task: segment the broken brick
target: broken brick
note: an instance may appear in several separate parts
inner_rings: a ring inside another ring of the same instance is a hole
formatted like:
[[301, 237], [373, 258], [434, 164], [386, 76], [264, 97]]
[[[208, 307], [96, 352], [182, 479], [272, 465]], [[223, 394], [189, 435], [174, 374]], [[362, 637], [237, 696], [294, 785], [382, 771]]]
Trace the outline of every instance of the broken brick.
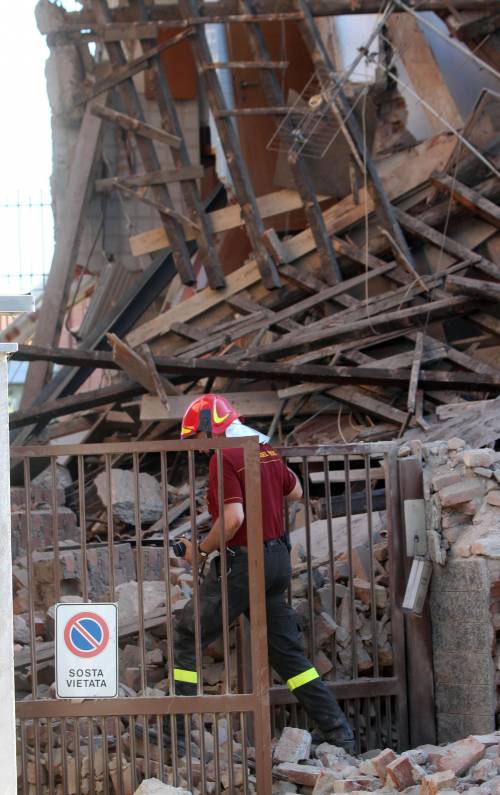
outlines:
[[442, 749], [437, 749], [436, 752], [430, 752], [429, 757], [429, 762], [435, 766], [438, 771], [445, 771], [450, 770], [457, 775], [460, 775], [483, 757], [485, 752], [485, 745], [472, 736], [470, 736], [465, 739], [453, 743]]
[[311, 765], [305, 765], [294, 763], [282, 763], [277, 766], [276, 769], [280, 774], [285, 776], [290, 781], [299, 785], [304, 786], [314, 787], [322, 771], [322, 768]]
[[386, 769], [387, 777], [400, 792], [415, 784], [413, 773], [413, 764], [409, 758], [401, 756], [397, 758], [388, 764]]
[[312, 740], [311, 734], [307, 731], [298, 728], [286, 727], [283, 731], [274, 752], [274, 759], [278, 762], [286, 762], [295, 763], [309, 758]]
[[377, 788], [374, 783], [376, 780], [369, 777], [358, 776], [358, 777], [349, 779], [337, 780], [334, 783], [333, 793], [351, 793], [357, 791], [370, 791]]
[[396, 760], [397, 756], [392, 749], [387, 748], [370, 760], [377, 776], [383, 781], [385, 781], [387, 776], [387, 766], [392, 762]]
[[437, 792], [444, 789], [454, 789], [457, 780], [453, 771], [449, 770], [445, 770], [431, 775], [424, 776], [421, 783], [420, 795], [436, 795]]

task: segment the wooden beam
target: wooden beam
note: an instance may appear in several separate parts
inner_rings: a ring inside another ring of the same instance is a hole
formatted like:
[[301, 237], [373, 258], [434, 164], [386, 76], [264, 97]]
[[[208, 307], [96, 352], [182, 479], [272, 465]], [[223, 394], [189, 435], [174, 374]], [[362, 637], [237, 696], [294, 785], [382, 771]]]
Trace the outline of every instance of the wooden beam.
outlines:
[[[112, 348], [114, 361], [121, 367], [130, 378], [140, 384], [149, 392], [156, 395], [157, 389], [156, 382], [145, 360], [124, 342], [118, 338], [115, 334], [108, 333], [106, 337]], [[162, 384], [163, 389], [174, 395], [178, 394], [179, 390], [172, 384], [165, 379]]]
[[[301, 208], [302, 202], [299, 194], [295, 190], [283, 189], [261, 197], [257, 197], [256, 201], [258, 209], [262, 218], [267, 218]], [[232, 229], [245, 227], [245, 221], [239, 204], [232, 204], [222, 209], [205, 214], [211, 234], [215, 234]], [[164, 229], [160, 227], [129, 237], [131, 251], [134, 256], [139, 256], [169, 247], [170, 241]], [[194, 239], [194, 235], [190, 225], [184, 229], [187, 239]], [[329, 198], [322, 195], [317, 198], [321, 203]]]
[[165, 215], [176, 220], [180, 224], [193, 226], [192, 227], [199, 232], [200, 228], [196, 222], [170, 207], [167, 206], [155, 200], [151, 199], [145, 197], [140, 190], [136, 191], [126, 186], [119, 178], [114, 178], [114, 187], [126, 195], [158, 210], [161, 215]]
[[[115, 182], [119, 180], [121, 184], [129, 188], [146, 186], [167, 183], [175, 183], [187, 180], [199, 179], [203, 178], [204, 172], [204, 167], [197, 165], [170, 169], [161, 169], [157, 171], [128, 176], [121, 176], [99, 179], [95, 180], [95, 188], [97, 192], [112, 190], [115, 186]], [[164, 232], [163, 227], [160, 231]]]
[[12, 412], [9, 417], [9, 428], [13, 429], [42, 422], [46, 422], [53, 418], [108, 405], [136, 397], [144, 392], [144, 387], [128, 380], [119, 384], [66, 397], [57, 399], [36, 407]]
[[77, 99], [74, 104], [75, 108], [110, 90], [126, 79], [132, 77], [147, 68], [154, 55], [158, 55], [187, 38], [191, 34], [191, 30], [186, 30], [181, 32], [174, 37], [156, 46], [151, 50], [126, 63], [117, 69], [113, 69], [111, 74], [95, 83], [88, 91], [82, 93], [81, 98]]
[[421, 332], [417, 332], [414, 353], [414, 358], [412, 364], [407, 403], [408, 411], [413, 414], [415, 413], [416, 401], [419, 377], [422, 360], [424, 339], [424, 334]]
[[435, 186], [448, 192], [461, 205], [494, 226], [500, 229], [500, 207], [473, 189], [468, 187], [456, 179], [445, 174], [437, 174], [432, 176], [432, 181]]
[[123, 129], [150, 140], [166, 144], [171, 147], [175, 148], [179, 148], [180, 144], [180, 138], [169, 133], [162, 129], [155, 127], [144, 122], [137, 118], [132, 117], [117, 111], [97, 105], [91, 105], [91, 112], [102, 119], [117, 125]]
[[[185, 27], [176, 3], [166, 3], [153, 7], [150, 23], [138, 23], [134, 10], [123, 5], [112, 10], [112, 25], [121, 27], [116, 33], [120, 41], [128, 32], [136, 38], [156, 35], [159, 25], [165, 27]], [[355, 7], [350, 0], [309, 0], [310, 12], [317, 17], [342, 15], [375, 14], [380, 13], [380, 0], [357, 0]], [[199, 24], [214, 22], [226, 23], [249, 20], [240, 14], [239, 0], [217, 0], [213, 2], [204, 2], [199, 4], [199, 12], [193, 21]], [[41, 32], [45, 34], [58, 32], [86, 30], [95, 25], [95, 19], [89, 9], [76, 12], [66, 13], [62, 18], [42, 20]], [[259, 15], [254, 21], [280, 21], [280, 16], [285, 15], [283, 21], [302, 18], [299, 13], [290, 13], [290, 0], [273, 0], [273, 13], [269, 13], [269, 0], [256, 0], [255, 5]], [[456, 10], [466, 10], [481, 13], [496, 12], [496, 0], [453, 0], [453, 5]], [[420, 0], [418, 8], [423, 11], [441, 11], [449, 13], [450, 0]], [[134, 33], [138, 27], [147, 28], [146, 32]], [[237, 19], [227, 19], [230, 14]]]
[[488, 281], [481, 280], [458, 276], [448, 276], [445, 281], [445, 289], [454, 294], [463, 295], [469, 295], [490, 302], [498, 303], [500, 300], [500, 284]]
[[[67, 185], [60, 206], [54, 252], [50, 270], [45, 287], [33, 338], [33, 344], [37, 346], [57, 346], [69, 296], [69, 292], [75, 269], [77, 256], [83, 231], [99, 154], [102, 134], [102, 121], [87, 109], [84, 114], [69, 172]], [[39, 362], [29, 366], [23, 390], [21, 408], [29, 406], [40, 393], [47, 379], [48, 369], [48, 362]], [[102, 102], [106, 102], [106, 97], [102, 97]]]

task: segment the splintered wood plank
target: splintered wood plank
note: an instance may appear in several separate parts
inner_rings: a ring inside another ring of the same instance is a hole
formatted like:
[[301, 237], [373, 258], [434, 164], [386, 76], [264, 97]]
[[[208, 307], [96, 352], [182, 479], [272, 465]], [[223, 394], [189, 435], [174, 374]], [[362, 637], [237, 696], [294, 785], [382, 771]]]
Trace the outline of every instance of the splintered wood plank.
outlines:
[[92, 113], [107, 121], [114, 123], [124, 129], [151, 140], [166, 144], [171, 147], [178, 148], [181, 142], [180, 138], [160, 129], [146, 123], [137, 118], [132, 117], [117, 111], [97, 105], [92, 105], [91, 108]]
[[[102, 132], [102, 120], [94, 115], [86, 108], [69, 171], [68, 182], [60, 208], [59, 229], [55, 244], [54, 255], [44, 291], [33, 338], [33, 345], [50, 347], [58, 344], [79, 248], [91, 192], [91, 188], [98, 157]], [[49, 366], [48, 362], [40, 361], [29, 365], [22, 395], [21, 408], [29, 406], [40, 393], [46, 381]], [[101, 101], [105, 102], [107, 97], [103, 96]]]
[[416, 400], [420, 370], [422, 361], [424, 338], [423, 332], [417, 332], [415, 346], [408, 393], [407, 407], [409, 412], [415, 413]]
[[156, 317], [132, 331], [126, 338], [127, 343], [134, 348], [143, 342], [147, 342], [169, 331], [172, 323], [181, 322], [186, 322], [200, 315], [225, 301], [225, 299], [259, 282], [261, 277], [257, 264], [254, 259], [250, 261], [233, 273], [226, 277], [226, 287], [220, 290], [215, 291], [210, 288], [205, 288], [187, 300], [173, 307], [166, 312]]
[[114, 189], [117, 179], [123, 185], [129, 188], [147, 186], [157, 184], [181, 182], [185, 180], [191, 180], [203, 178], [204, 168], [200, 165], [191, 165], [191, 166], [169, 169], [161, 169], [157, 171], [129, 176], [123, 176], [100, 179], [95, 180], [95, 188], [98, 192]]
[[[459, 129], [463, 126], [463, 120], [445, 81], [441, 70], [434, 56], [433, 52], [416, 19], [407, 13], [393, 13], [389, 18], [387, 23], [388, 35], [404, 65], [409, 76], [414, 90], [452, 126]], [[433, 135], [442, 132], [445, 126], [438, 118], [423, 106]]]
[[[223, 393], [223, 394], [242, 416], [253, 417], [266, 417], [273, 416], [281, 402], [275, 391], [248, 391], [242, 392]], [[183, 395], [168, 397], [168, 410], [157, 396], [146, 395], [141, 402], [140, 419], [144, 421], [167, 419], [176, 420], [181, 420], [188, 406], [192, 400], [192, 395]]]
[[[257, 198], [256, 203], [262, 218], [267, 218], [294, 210], [302, 207], [302, 200], [296, 191], [284, 189]], [[132, 236], [128, 239], [133, 256], [139, 256], [169, 247], [170, 243], [167, 233], [163, 228], [159, 227]], [[212, 234], [218, 233], [245, 226], [245, 221], [239, 204], [234, 204], [222, 209], [205, 214]], [[188, 240], [194, 239], [194, 231], [190, 226], [186, 226], [184, 230]], [[323, 202], [329, 198], [325, 196], [319, 196], [318, 201]]]
[[448, 276], [445, 281], [445, 289], [454, 294], [464, 294], [479, 298], [486, 301], [498, 303], [500, 300], [500, 284], [494, 282], [481, 280], [458, 276]]
[[432, 181], [435, 186], [444, 189], [451, 194], [454, 199], [460, 204], [475, 214], [479, 216], [497, 228], [500, 228], [500, 207], [496, 204], [483, 196], [478, 192], [455, 179], [445, 174], [442, 175], [438, 174], [432, 177]]
[[[120, 366], [130, 378], [140, 384], [151, 393], [157, 393], [157, 384], [146, 361], [137, 353], [119, 338], [115, 334], [109, 333], [105, 336], [112, 347], [113, 353], [113, 358]], [[163, 379], [163, 388], [171, 394], [177, 395], [180, 391], [167, 379]]]
[[74, 102], [74, 108], [83, 104], [105, 92], [110, 90], [126, 79], [132, 77], [147, 68], [151, 60], [155, 55], [159, 55], [169, 48], [184, 40], [187, 36], [191, 35], [191, 31], [186, 29], [172, 38], [156, 46], [151, 50], [126, 63], [121, 67], [112, 70], [111, 74], [103, 78], [93, 85], [89, 91], [83, 92], [81, 97]]

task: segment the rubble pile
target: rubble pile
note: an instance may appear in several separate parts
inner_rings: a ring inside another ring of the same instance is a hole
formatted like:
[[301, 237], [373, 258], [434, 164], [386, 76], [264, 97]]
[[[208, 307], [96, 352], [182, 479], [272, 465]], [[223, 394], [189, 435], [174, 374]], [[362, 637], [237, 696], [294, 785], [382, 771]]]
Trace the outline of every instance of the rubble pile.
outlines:
[[414, 795], [434, 795], [438, 793], [467, 792], [476, 795], [497, 795], [500, 791], [500, 731], [484, 736], [471, 736], [456, 742], [442, 746], [426, 745], [398, 754], [388, 748], [382, 751], [373, 750], [356, 757], [348, 755], [343, 749], [324, 743], [313, 748], [309, 757], [311, 735], [306, 731], [286, 728], [275, 749], [273, 773], [275, 780], [279, 780], [273, 791], [285, 795], [289, 793], [311, 793], [315, 795], [330, 795], [334, 793], [372, 792], [387, 793], [396, 791]]

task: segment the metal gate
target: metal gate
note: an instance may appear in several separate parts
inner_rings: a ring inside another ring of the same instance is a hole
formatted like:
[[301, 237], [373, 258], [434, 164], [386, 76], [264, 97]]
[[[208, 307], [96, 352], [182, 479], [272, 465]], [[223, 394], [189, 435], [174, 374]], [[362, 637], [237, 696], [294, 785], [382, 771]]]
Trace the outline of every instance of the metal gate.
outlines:
[[[267, 661], [259, 450], [255, 438], [232, 440], [53, 446], [12, 449], [12, 459], [23, 462], [24, 482], [13, 532], [18, 534], [14, 567], [18, 603], [24, 597], [29, 643], [16, 651], [19, 792], [130, 795], [144, 777], [156, 776], [167, 783], [207, 792], [271, 792], [271, 730], [276, 734], [285, 725], [307, 725], [293, 695], [274, 680]], [[404, 555], [398, 491], [398, 464], [394, 445], [379, 443], [281, 449], [290, 467], [301, 476], [305, 494], [299, 516], [289, 506], [286, 516], [293, 546], [294, 582], [288, 596], [298, 610], [310, 653], [355, 726], [359, 750], [388, 746], [404, 748], [409, 744], [404, 619], [399, 607], [404, 585]], [[202, 679], [207, 666], [200, 640], [198, 580], [192, 579], [198, 690], [196, 697], [174, 695], [173, 615], [177, 609], [171, 582], [180, 574], [168, 541], [187, 530], [196, 539], [204, 501], [197, 475], [200, 453], [215, 450], [219, 480], [219, 502], [223, 492], [222, 449], [237, 447], [244, 449], [249, 557], [250, 618], [229, 627], [225, 562], [221, 564], [223, 631], [218, 653], [222, 680], [216, 688]], [[61, 600], [114, 601], [127, 581], [136, 581], [136, 605], [130, 615], [120, 615], [120, 644], [135, 638], [137, 693], [123, 688], [118, 700], [56, 700], [52, 689], [54, 648], [50, 606]], [[113, 515], [112, 498], [117, 468], [130, 471], [129, 509], [133, 515], [121, 536]], [[141, 493], [142, 474], [155, 476], [165, 511], [152, 530]], [[188, 503], [189, 521], [177, 527], [179, 489], [170, 484], [182, 467], [190, 489], [181, 495]], [[165, 583], [164, 603], [151, 611], [146, 599], [150, 580]], [[65, 460], [74, 478], [63, 494], [57, 480], [57, 460]], [[180, 720], [185, 725], [186, 756], [179, 754], [175, 739]], [[68, 503], [78, 518], [69, 531], [61, 503]], [[153, 652], [164, 671], [161, 683], [150, 663]], [[319, 554], [318, 521], [326, 552]], [[33, 484], [34, 477], [44, 469], [42, 486]], [[100, 503], [94, 485], [99, 476], [101, 485]], [[360, 603], [364, 635], [358, 625]]]

